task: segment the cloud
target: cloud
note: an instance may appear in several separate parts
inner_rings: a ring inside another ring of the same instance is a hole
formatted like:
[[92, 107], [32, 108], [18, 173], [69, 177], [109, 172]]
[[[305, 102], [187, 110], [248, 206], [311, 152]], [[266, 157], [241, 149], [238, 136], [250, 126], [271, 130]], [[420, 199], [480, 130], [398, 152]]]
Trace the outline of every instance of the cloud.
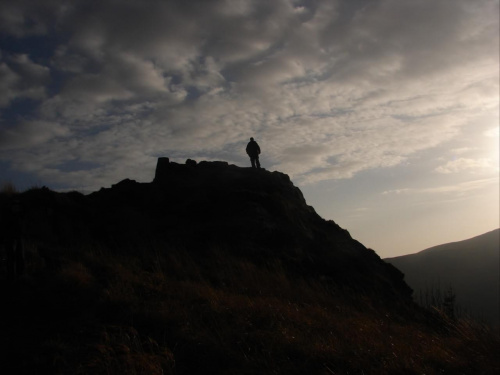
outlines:
[[448, 162], [445, 165], [437, 167], [435, 170], [436, 172], [445, 174], [456, 173], [466, 171], [474, 172], [482, 169], [486, 169], [492, 167], [492, 160], [485, 158], [477, 159], [463, 158], [459, 158]]
[[16, 92], [15, 88], [16, 83], [19, 79], [17, 75], [3, 62], [0, 66], [0, 87], [1, 91], [0, 98], [0, 106], [5, 106], [10, 103], [11, 100], [16, 97]]
[[63, 126], [57, 123], [53, 123], [44, 121], [25, 121], [14, 127], [16, 128], [0, 129], [0, 150], [7, 151], [22, 148], [28, 148], [44, 144], [55, 137], [68, 136], [68, 130]]
[[477, 148], [463, 147], [459, 147], [461, 148], [456, 148], [451, 150], [451, 153], [457, 155], [465, 154], [475, 150], [477, 150]]
[[[50, 39], [51, 54], [43, 58], [26, 43], [26, 52], [4, 54], [0, 64], [0, 105], [7, 110], [15, 98], [30, 98], [42, 101], [33, 111], [33, 119], [15, 120], [3, 125], [2, 149], [15, 150], [16, 165], [25, 167], [34, 155], [51, 155], [37, 159], [37, 168], [53, 178], [90, 185], [88, 176], [112, 183], [126, 164], [130, 174], [144, 175], [144, 165], [159, 156], [208, 158], [247, 163], [243, 145], [253, 135], [263, 147], [262, 159], [268, 168], [282, 170], [303, 183], [351, 177], [364, 170], [397, 166], [413, 155], [453, 140], [479, 116], [498, 111], [498, 1], [490, 0], [444, 2], [384, 0], [347, 2], [317, 1], [148, 1], [131, 0], [119, 5], [110, 0], [94, 3], [56, 0], [30, 7], [31, 2], [19, 1], [4, 7], [2, 31], [19, 42], [20, 49], [29, 35]], [[439, 167], [441, 171], [471, 171], [483, 162], [463, 158]], [[63, 166], [67, 160], [79, 160], [93, 168], [77, 170], [72, 175]], [[0, 153], [0, 159], [13, 161], [13, 154]], [[22, 130], [30, 134], [23, 142]]]
[[390, 195], [394, 194], [398, 195], [423, 194], [429, 195], [430, 194], [436, 194], [440, 195], [445, 194], [452, 194], [461, 196], [467, 193], [478, 191], [482, 190], [493, 185], [498, 185], [498, 177], [492, 178], [473, 180], [459, 183], [451, 185], [447, 185], [435, 187], [423, 188], [411, 188], [393, 189], [385, 191], [381, 194], [386, 195]]
[[39, 64], [34, 63], [26, 54], [17, 54], [13, 55], [7, 55], [4, 57], [0, 56], [0, 108], [8, 106], [12, 100], [19, 98], [26, 98], [40, 100], [46, 98], [46, 86], [50, 79], [50, 73], [48, 68]]
[[0, 3], [0, 31], [17, 37], [34, 36], [46, 34], [54, 14], [61, 10], [61, 6], [64, 4], [63, 1], [58, 1], [50, 0], [42, 2], [34, 2], [27, 0], [20, 0], [15, 2], [4, 1]]
[[493, 138], [498, 138], [500, 134], [499, 129], [500, 131], [500, 129], [497, 125], [496, 127], [488, 129], [488, 130], [484, 132], [484, 134], [486, 137]]

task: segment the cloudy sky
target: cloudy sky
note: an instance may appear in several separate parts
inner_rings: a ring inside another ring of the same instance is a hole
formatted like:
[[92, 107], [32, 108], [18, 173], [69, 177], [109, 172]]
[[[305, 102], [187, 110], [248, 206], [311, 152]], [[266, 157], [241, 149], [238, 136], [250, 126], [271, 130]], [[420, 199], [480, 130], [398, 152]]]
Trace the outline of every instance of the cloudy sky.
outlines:
[[93, 191], [127, 178], [148, 182], [153, 179], [157, 156], [164, 156], [183, 164], [188, 157], [197, 160], [223, 160], [242, 167], [250, 165], [244, 149], [249, 137], [255, 137], [262, 149], [261, 162], [266, 169], [288, 174], [323, 218], [333, 220], [382, 257], [411, 253], [441, 243], [465, 239], [499, 227], [499, 0], [132, 0], [21, 0], [0, 2], [0, 183], [11, 182], [20, 190], [44, 184], [55, 190]]

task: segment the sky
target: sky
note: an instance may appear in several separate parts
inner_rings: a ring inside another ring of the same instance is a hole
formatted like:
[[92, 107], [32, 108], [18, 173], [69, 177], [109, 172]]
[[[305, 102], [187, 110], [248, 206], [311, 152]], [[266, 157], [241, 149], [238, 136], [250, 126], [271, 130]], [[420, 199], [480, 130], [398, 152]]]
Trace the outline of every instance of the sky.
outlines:
[[143, 0], [18, 0], [0, 2], [0, 184], [12, 183], [20, 190], [43, 185], [57, 191], [78, 190], [86, 194], [128, 178], [143, 182], [152, 182], [158, 156], [183, 164], [186, 159], [224, 161], [246, 168], [250, 164], [244, 148], [252, 136], [262, 148], [261, 165], [268, 170], [286, 173], [320, 215], [348, 230], [353, 237], [385, 258], [412, 253], [439, 244], [467, 239], [499, 227], [499, 0]]

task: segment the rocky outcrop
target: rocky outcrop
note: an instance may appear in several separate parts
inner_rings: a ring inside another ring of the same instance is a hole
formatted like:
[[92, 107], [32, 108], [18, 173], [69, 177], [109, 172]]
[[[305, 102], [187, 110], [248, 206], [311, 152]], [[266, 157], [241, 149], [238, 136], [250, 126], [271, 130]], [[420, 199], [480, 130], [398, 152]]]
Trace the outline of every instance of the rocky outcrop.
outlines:
[[153, 243], [168, 252], [169, 247], [183, 248], [201, 257], [208, 256], [215, 249], [232, 257], [239, 257], [260, 265], [280, 263], [286, 272], [297, 277], [320, 280], [378, 296], [382, 299], [411, 301], [411, 289], [403, 282], [403, 276], [397, 269], [381, 260], [376, 253], [352, 238], [349, 233], [332, 221], [323, 220], [306, 202], [300, 190], [294, 186], [286, 174], [230, 165], [226, 162], [188, 161], [184, 164], [170, 162], [168, 158], [159, 158], [153, 183], [140, 183], [128, 179], [86, 196], [76, 193], [44, 192], [38, 200], [34, 200], [34, 193], [20, 195], [19, 199], [26, 202], [26, 236], [35, 236], [43, 242], [43, 234], [36, 230], [35, 216], [43, 223], [48, 241], [64, 246], [70, 243], [95, 243], [120, 251], [144, 251]]

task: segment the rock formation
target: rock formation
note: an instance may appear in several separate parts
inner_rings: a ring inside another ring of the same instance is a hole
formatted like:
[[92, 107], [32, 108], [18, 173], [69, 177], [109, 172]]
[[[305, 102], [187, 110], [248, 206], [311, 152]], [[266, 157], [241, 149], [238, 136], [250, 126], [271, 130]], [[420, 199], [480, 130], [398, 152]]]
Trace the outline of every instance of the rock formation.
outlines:
[[125, 252], [144, 251], [153, 243], [160, 243], [165, 252], [170, 247], [183, 248], [201, 257], [208, 256], [215, 248], [233, 257], [240, 257], [258, 264], [275, 264], [279, 262], [288, 274], [304, 278], [322, 280], [338, 286], [376, 295], [382, 299], [411, 301], [411, 290], [403, 280], [403, 274], [379, 258], [377, 254], [352, 238], [349, 233], [332, 221], [323, 220], [306, 202], [301, 192], [284, 173], [238, 167], [224, 162], [188, 161], [184, 164], [171, 163], [168, 158], [159, 158], [153, 183], [141, 183], [127, 179], [86, 196], [78, 193], [57, 193], [47, 190], [31, 191], [18, 195], [24, 210], [23, 214], [24, 236], [48, 247], [61, 249], [70, 244], [98, 243], [102, 246]]

